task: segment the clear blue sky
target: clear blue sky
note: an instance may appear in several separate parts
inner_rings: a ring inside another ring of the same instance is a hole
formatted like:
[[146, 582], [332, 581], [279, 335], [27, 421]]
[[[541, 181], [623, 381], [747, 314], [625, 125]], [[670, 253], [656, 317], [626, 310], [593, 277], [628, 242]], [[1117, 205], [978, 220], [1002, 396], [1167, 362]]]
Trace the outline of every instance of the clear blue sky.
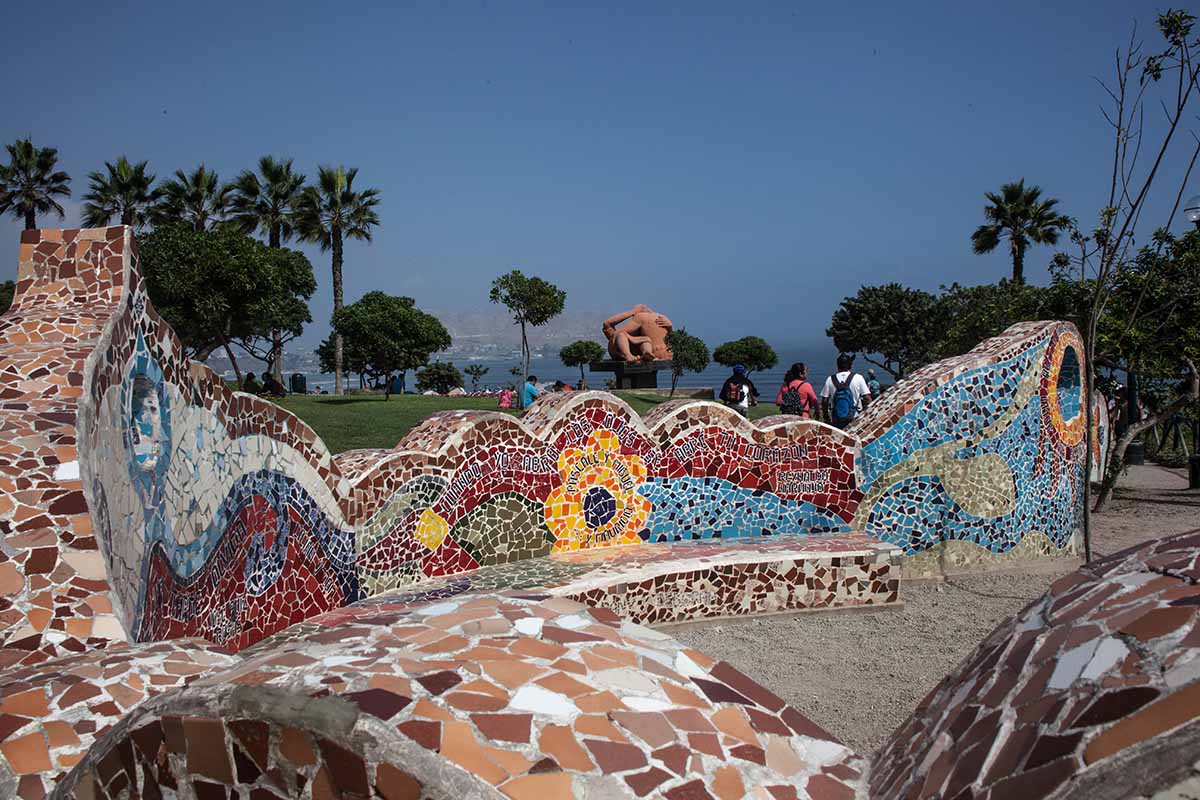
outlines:
[[[148, 161], [159, 177], [204, 162], [228, 178], [266, 153], [289, 154], [309, 176], [320, 162], [358, 166], [360, 184], [382, 190], [381, 226], [373, 244], [347, 245], [347, 300], [373, 289], [412, 295], [426, 309], [484, 308], [490, 279], [514, 266], [550, 279], [568, 292], [568, 309], [608, 312], [642, 300], [710, 341], [755, 332], [782, 346], [819, 339], [838, 301], [862, 284], [898, 281], [935, 290], [942, 282], [991, 282], [1010, 270], [1007, 254], [972, 255], [968, 236], [981, 219], [983, 192], [1022, 175], [1061, 199], [1063, 211], [1090, 220], [1104, 198], [1109, 135], [1096, 107], [1103, 97], [1091, 76], [1111, 74], [1113, 53], [1136, 17], [1149, 38], [1158, 4], [1100, 1], [993, 3], [653, 3], [486, 2], [469, 3], [107, 3], [86, 12], [67, 2], [18, 3], [5, 10], [6, 44], [0, 52], [0, 142], [31, 134], [37, 144], [56, 146], [76, 189], [64, 226], [76, 226], [87, 173], [121, 154]], [[331, 302], [328, 257], [307, 246], [320, 284], [308, 343], [325, 335]], [[0, 228], [1, 279], [14, 273], [19, 226], [6, 220]], [[1051, 250], [1036, 249], [1027, 260], [1031, 280], [1044, 280]]]

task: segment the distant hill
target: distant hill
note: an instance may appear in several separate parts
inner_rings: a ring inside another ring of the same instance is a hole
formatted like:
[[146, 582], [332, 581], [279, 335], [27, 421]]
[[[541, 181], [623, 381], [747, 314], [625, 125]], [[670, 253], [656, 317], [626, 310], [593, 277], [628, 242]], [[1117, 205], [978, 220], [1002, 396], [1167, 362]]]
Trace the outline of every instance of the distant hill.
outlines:
[[[493, 309], [462, 311], [431, 311], [445, 326], [451, 335], [454, 344], [450, 353], [483, 354], [520, 349], [520, 328], [514, 324], [505, 310]], [[600, 328], [607, 315], [596, 312], [566, 312], [544, 326], [528, 328], [527, 333], [532, 350], [556, 348], [580, 339], [605, 342]]]
[[[475, 358], [506, 357], [520, 350], [520, 329], [501, 308], [466, 311], [432, 311], [452, 335], [453, 347], [443, 355]], [[545, 326], [528, 328], [531, 351], [536, 355], [555, 356], [559, 348], [574, 341], [582, 339], [604, 344], [601, 326], [607, 315], [596, 312], [566, 312]], [[318, 372], [315, 348], [293, 341], [285, 352], [284, 371]], [[218, 351], [209, 358], [209, 366], [222, 373], [230, 369], [228, 359]], [[246, 356], [239, 349], [238, 360], [243, 369], [261, 370], [266, 366]]]

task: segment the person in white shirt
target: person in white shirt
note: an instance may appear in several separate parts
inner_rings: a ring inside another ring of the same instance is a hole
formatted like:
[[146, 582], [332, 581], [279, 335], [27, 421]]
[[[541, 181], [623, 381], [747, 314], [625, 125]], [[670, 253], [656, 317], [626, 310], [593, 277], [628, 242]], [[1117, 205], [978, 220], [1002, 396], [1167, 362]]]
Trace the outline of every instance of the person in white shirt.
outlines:
[[867, 407], [873, 398], [866, 382], [861, 375], [852, 372], [854, 356], [843, 353], [837, 357], [837, 373], [826, 379], [821, 394], [823, 410], [827, 419], [835, 426], [841, 428], [847, 427], [859, 413]]

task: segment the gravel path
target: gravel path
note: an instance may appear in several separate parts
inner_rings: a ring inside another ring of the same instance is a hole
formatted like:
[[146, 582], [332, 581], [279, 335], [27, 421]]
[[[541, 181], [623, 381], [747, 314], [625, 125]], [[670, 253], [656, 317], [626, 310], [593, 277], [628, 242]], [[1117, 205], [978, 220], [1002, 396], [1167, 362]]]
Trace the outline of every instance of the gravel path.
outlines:
[[[713, 657], [724, 659], [753, 677], [861, 753], [875, 750], [943, 676], [956, 667], [995, 626], [1040, 595], [1064, 570], [1039, 574], [990, 573], [935, 582], [903, 583], [901, 590], [903, 609], [786, 615], [690, 624], [669, 629], [676, 638]], [[1153, 466], [1133, 467], [1106, 514], [1094, 516], [1095, 554], [1111, 553], [1144, 540], [1200, 527], [1200, 492], [1187, 492], [1185, 472]]]

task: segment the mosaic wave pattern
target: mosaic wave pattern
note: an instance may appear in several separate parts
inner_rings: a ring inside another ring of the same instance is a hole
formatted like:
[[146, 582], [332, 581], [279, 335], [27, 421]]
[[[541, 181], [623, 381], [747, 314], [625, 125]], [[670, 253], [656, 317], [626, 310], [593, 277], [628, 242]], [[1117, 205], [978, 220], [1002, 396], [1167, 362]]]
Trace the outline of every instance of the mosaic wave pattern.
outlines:
[[1020, 323], [963, 356], [929, 365], [888, 391], [853, 423], [849, 432], [859, 437], [863, 500], [854, 517], [854, 527], [917, 554], [955, 542], [969, 542], [979, 547], [978, 561], [1012, 552], [1029, 537], [1046, 538], [1054, 551], [1074, 553], [1081, 521], [1085, 483], [1085, 422], [1081, 368], [1082, 343], [1074, 327], [1064, 322]]

